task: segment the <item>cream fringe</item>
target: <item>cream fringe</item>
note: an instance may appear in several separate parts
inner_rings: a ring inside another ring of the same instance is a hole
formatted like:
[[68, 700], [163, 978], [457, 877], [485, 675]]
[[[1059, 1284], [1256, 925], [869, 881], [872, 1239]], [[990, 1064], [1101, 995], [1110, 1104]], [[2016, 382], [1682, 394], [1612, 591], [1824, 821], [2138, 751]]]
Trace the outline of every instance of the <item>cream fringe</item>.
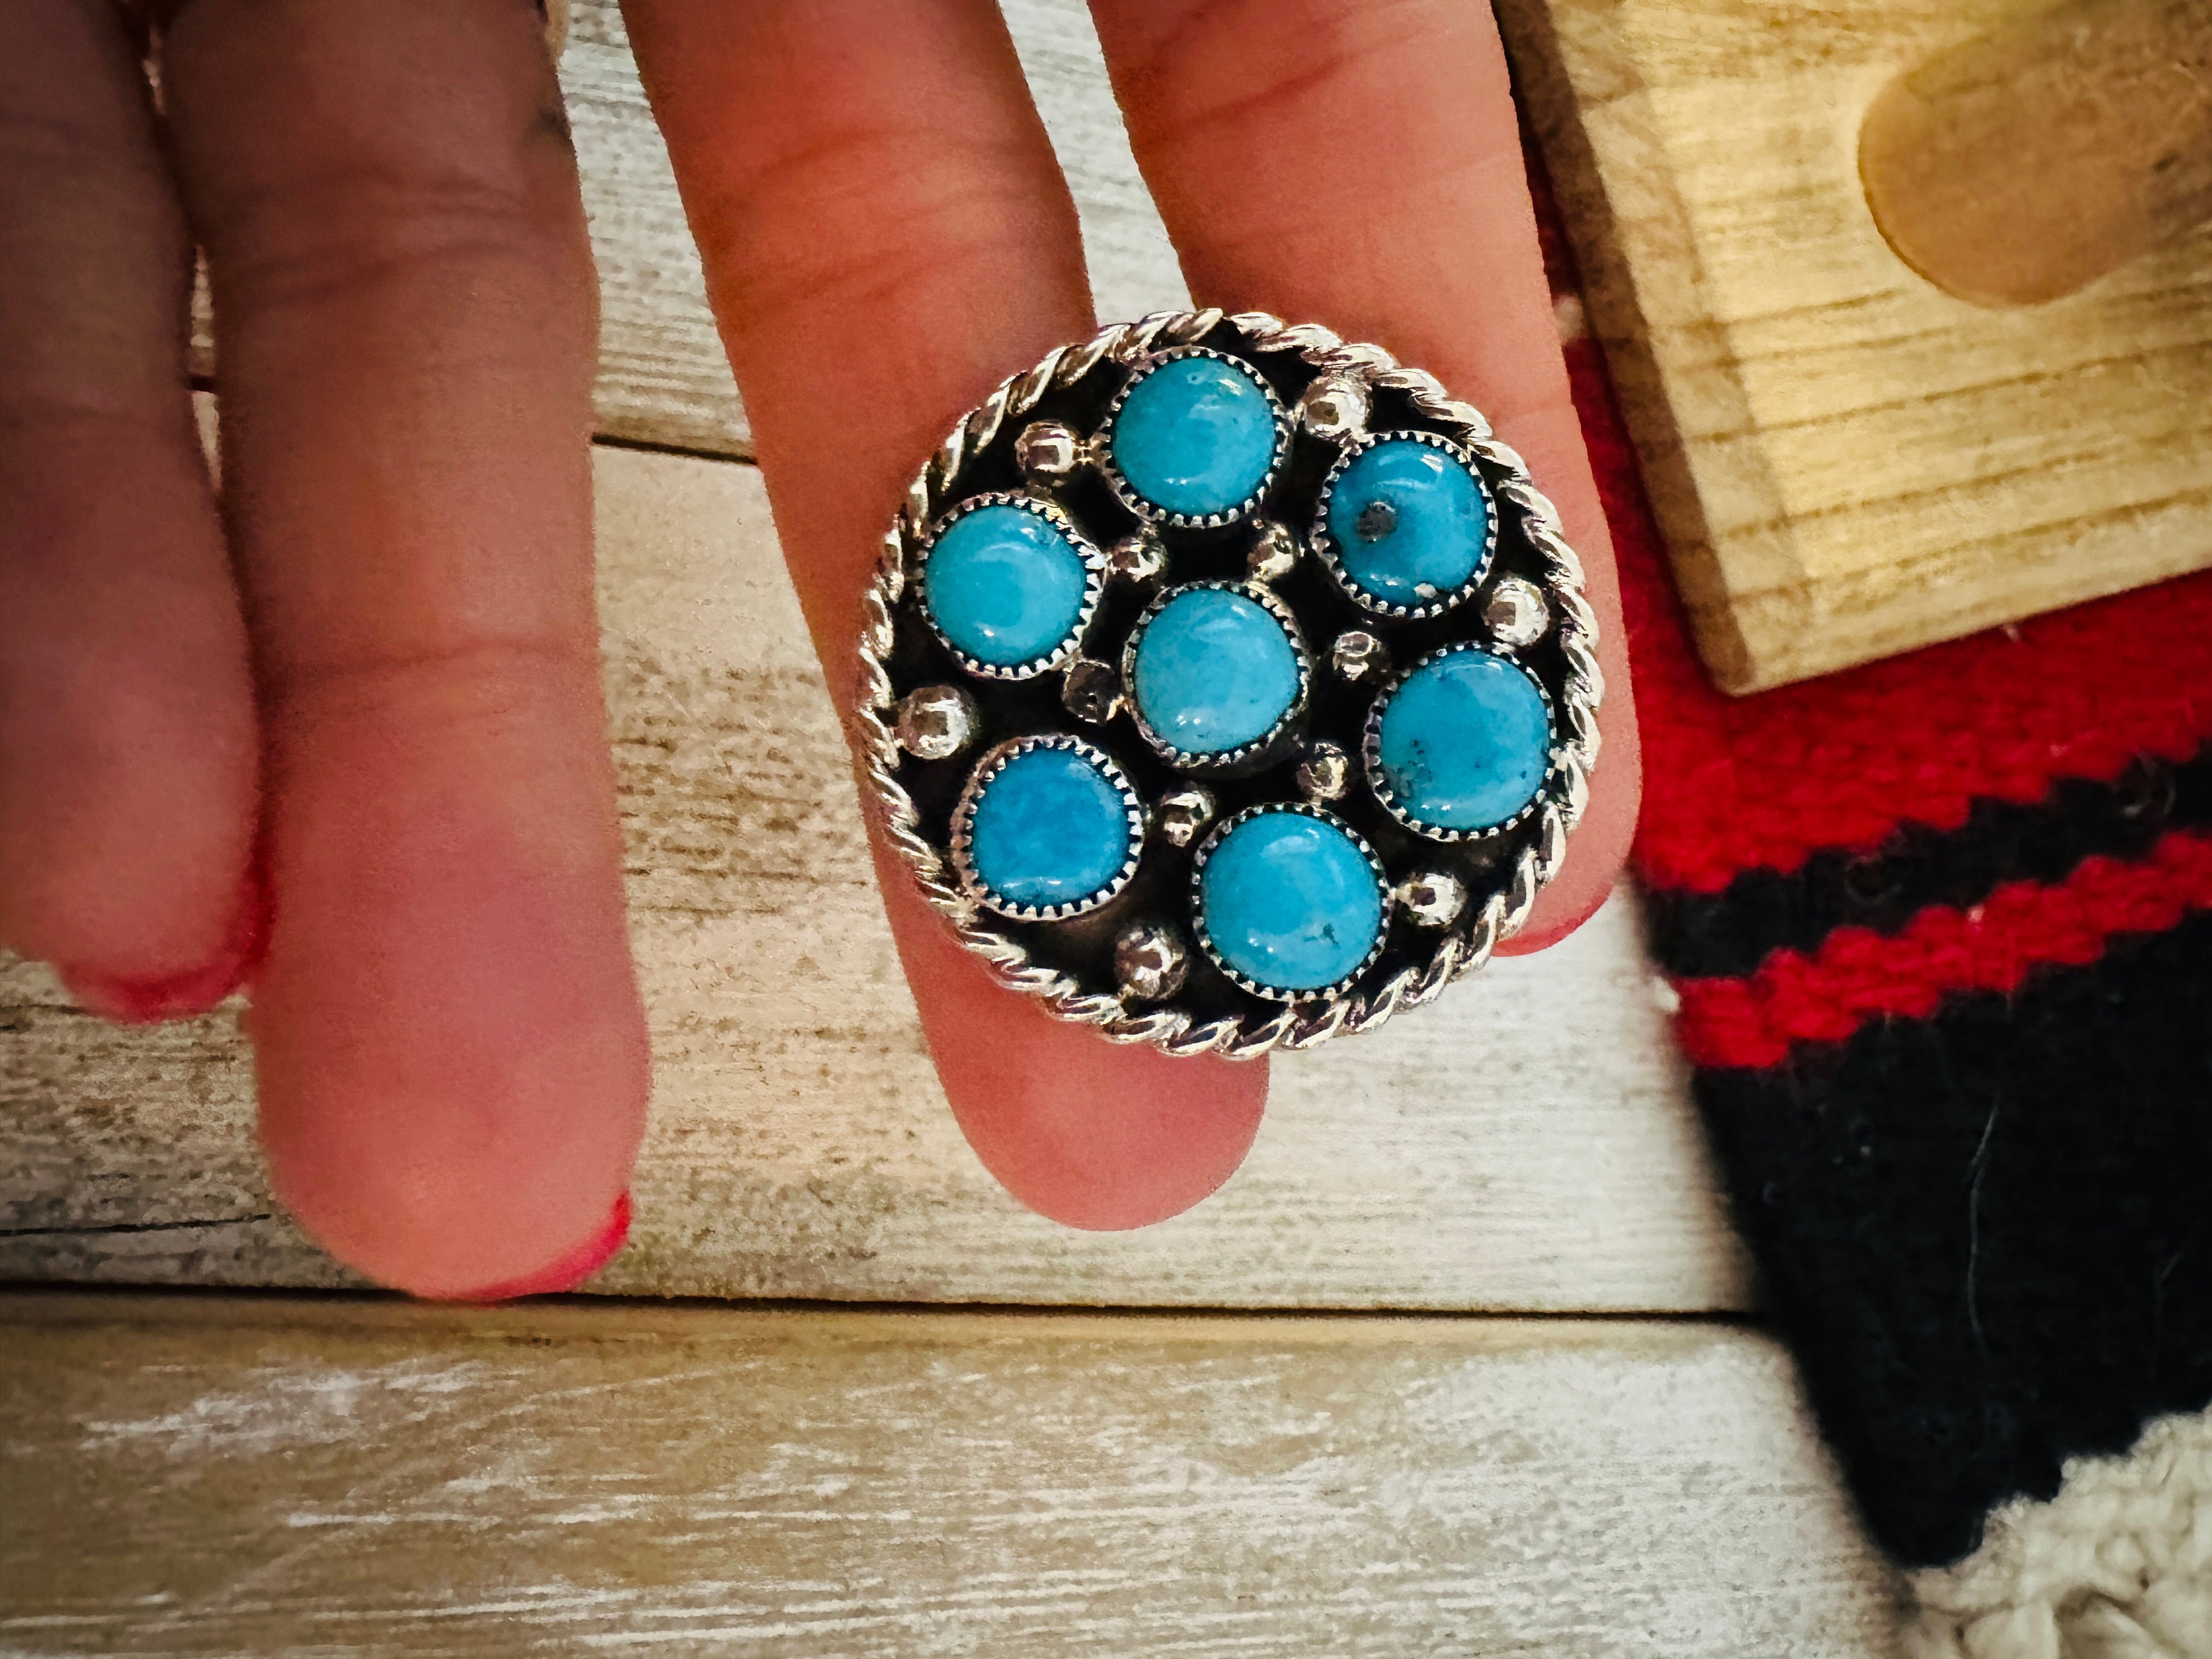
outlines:
[[1910, 1659], [2212, 1659], [2212, 1413], [2158, 1419], [2124, 1456], [2069, 1460], [2060, 1491], [2048, 1503], [2017, 1498], [1992, 1511], [1979, 1549], [1950, 1568], [1918, 1572], [1911, 1580], [1917, 1605], [1905, 1637]]

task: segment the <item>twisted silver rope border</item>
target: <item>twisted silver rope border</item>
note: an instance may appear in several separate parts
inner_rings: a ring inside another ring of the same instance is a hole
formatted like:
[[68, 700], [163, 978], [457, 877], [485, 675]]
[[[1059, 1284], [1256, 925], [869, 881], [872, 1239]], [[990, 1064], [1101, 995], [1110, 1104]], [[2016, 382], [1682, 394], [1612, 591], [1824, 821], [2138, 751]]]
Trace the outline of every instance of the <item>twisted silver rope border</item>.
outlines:
[[[1565, 856], [1568, 835], [1584, 812], [1601, 743], [1596, 719], [1605, 685], [1595, 653], [1598, 633], [1578, 558], [1564, 538], [1556, 507], [1535, 488], [1519, 454], [1493, 438], [1486, 418], [1425, 371], [1401, 366], [1380, 346], [1347, 343], [1318, 324], [1287, 325], [1270, 313], [1167, 311], [1103, 329], [1085, 343], [1058, 346], [1030, 371], [1010, 377], [957, 423], [915, 477], [885, 538], [877, 574], [863, 598], [859, 693], [854, 706], [862, 766], [884, 835], [914, 873], [925, 899], [950, 921], [961, 944], [985, 960], [1001, 985], [1040, 1000], [1049, 1013], [1125, 1044], [1149, 1043], [1172, 1056], [1216, 1054], [1235, 1060], [1313, 1047], [1344, 1031], [1364, 1032], [1435, 998], [1449, 982], [1486, 964], [1498, 944], [1516, 933]], [[1118, 997], [1090, 992], [1058, 970], [1034, 963], [1024, 948], [992, 927], [918, 829], [918, 811], [896, 776], [903, 756], [892, 727], [896, 699], [885, 661], [894, 644], [894, 611], [905, 589], [905, 572], [970, 457], [1054, 388], [1080, 381], [1108, 357], [1127, 363], [1158, 348], [1198, 343], [1225, 321], [1255, 353], [1291, 351], [1318, 373], [1405, 393], [1421, 415], [1446, 427], [1462, 446], [1508, 475], [1492, 491], [1521, 512], [1524, 531], [1546, 567], [1544, 583], [1566, 665], [1558, 765], [1532, 842], [1522, 848], [1508, 884], [1472, 920], [1449, 929], [1426, 965], [1402, 969], [1369, 993], [1290, 1006], [1249, 1030], [1237, 1016], [1200, 1022], [1170, 1007], [1133, 1012]]]

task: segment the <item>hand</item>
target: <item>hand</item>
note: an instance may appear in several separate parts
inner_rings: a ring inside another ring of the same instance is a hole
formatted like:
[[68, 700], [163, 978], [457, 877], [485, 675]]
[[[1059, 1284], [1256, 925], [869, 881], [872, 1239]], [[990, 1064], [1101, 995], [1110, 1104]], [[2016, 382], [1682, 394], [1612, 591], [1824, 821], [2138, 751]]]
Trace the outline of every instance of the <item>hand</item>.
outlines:
[[[953, 421], [1003, 377], [1095, 329], [1073, 208], [992, 0], [625, 0], [632, 41], [676, 166], [792, 571], [834, 696], [849, 693], [860, 594], [903, 487]], [[1637, 749], [1613, 562], [1557, 341], [1502, 52], [1486, 0], [1092, 0], [1091, 7], [1137, 154], [1198, 304], [1267, 311], [1382, 344], [1480, 406], [1560, 507], [1603, 628], [1605, 746], [1591, 807], [1561, 872], [1510, 949], [1535, 950], [1568, 933], [1602, 902], [1624, 860], [1639, 793]], [[948, 1096], [976, 1152], [1018, 1198], [1077, 1226], [1131, 1226], [1176, 1213], [1233, 1172], [1255, 1134], [1267, 1085], [1262, 1066], [1114, 1048], [997, 988], [916, 896], [905, 870], [878, 848], [890, 920]]]
[[[0, 271], [0, 938], [56, 963], [87, 1005], [122, 1015], [187, 1012], [228, 988], [260, 913], [254, 846], [274, 915], [252, 1010], [267, 1146], [279, 1195], [343, 1260], [418, 1293], [464, 1296], [527, 1281], [604, 1233], [636, 1147], [647, 1085], [643, 1029], [626, 953], [587, 557], [592, 288], [571, 160], [533, 11], [518, 0], [443, 0], [400, 9], [298, 0], [191, 0], [166, 42], [162, 137], [107, 0], [0, 0], [0, 217], [21, 256]], [[1005, 374], [1092, 327], [1072, 210], [996, 15], [980, 0], [633, 0], [632, 29], [685, 190], [809, 623], [836, 693], [848, 690], [857, 603], [883, 522], [942, 427]], [[1592, 811], [1522, 945], [1556, 939], [1595, 907], [1617, 872], [1634, 812], [1636, 760], [1611, 563], [1555, 344], [1496, 36], [1478, 0], [1255, 0], [1211, 9], [1163, 0], [1099, 0], [1097, 10], [1139, 149], [1200, 301], [1269, 309], [1384, 343], [1482, 405], [1561, 507], [1607, 632], [1607, 749]], [[994, 988], [887, 866], [888, 906], [950, 1097], [983, 1160], [1026, 1202], [1080, 1226], [1133, 1225], [1182, 1210], [1227, 1178], [1257, 1128], [1265, 1070], [1114, 1048]], [[221, 514], [198, 459], [180, 351], [188, 222], [210, 259], [224, 410]]]

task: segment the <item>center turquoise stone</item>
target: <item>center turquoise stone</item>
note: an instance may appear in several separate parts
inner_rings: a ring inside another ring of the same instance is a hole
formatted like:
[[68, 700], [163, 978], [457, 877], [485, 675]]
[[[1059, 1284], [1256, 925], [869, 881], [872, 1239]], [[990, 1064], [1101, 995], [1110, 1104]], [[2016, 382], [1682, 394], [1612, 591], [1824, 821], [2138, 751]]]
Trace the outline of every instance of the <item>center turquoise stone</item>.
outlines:
[[1393, 606], [1418, 609], [1456, 592], [1477, 579], [1486, 559], [1489, 532], [1488, 510], [1481, 484], [1466, 465], [1448, 451], [1407, 438], [1386, 439], [1359, 453], [1338, 477], [1330, 493], [1326, 526], [1345, 576], [1358, 593]]
[[1200, 518], [1236, 511], [1249, 502], [1271, 473], [1285, 440], [1273, 405], [1255, 372], [1240, 364], [1203, 356], [1169, 360], [1149, 371], [1130, 389], [1113, 422], [1109, 440], [1112, 464], [1129, 489], [1144, 501], [1167, 514]]
[[964, 514], [941, 532], [932, 544], [921, 573], [923, 602], [939, 634], [957, 650], [993, 668], [1012, 669], [1049, 657], [1073, 638], [1082, 625], [1090, 592], [1090, 574], [1081, 551], [1059, 526], [1039, 513], [1008, 503], [991, 503]]
[[1212, 948], [1230, 968], [1259, 985], [1280, 993], [1322, 991], [1356, 972], [1366, 960], [1383, 927], [1386, 894], [1361, 845], [1334, 821], [1285, 808], [1261, 812], [1233, 825], [1214, 847], [1199, 877], [1199, 908]]
[[1477, 647], [1464, 647], [1443, 654], [1414, 669], [1389, 697], [1380, 715], [1374, 761], [1400, 810], [1421, 828], [1474, 832], [1506, 823], [1534, 799], [1549, 770], [1552, 735], [1547, 706], [1534, 679], [1519, 665]]
[[1036, 747], [1016, 754], [981, 788], [972, 811], [969, 858], [975, 876], [990, 893], [1010, 904], [1042, 908], [1083, 903], [1108, 890], [1137, 848], [1137, 836], [1124, 795], [1097, 763], [1073, 748]]
[[1131, 686], [1138, 711], [1152, 731], [1173, 749], [1188, 754], [1217, 756], [1266, 738], [1294, 708], [1300, 690], [1298, 653], [1285, 624], [1257, 599], [1228, 588], [1193, 587], [1175, 594], [1144, 624], [1133, 647]]

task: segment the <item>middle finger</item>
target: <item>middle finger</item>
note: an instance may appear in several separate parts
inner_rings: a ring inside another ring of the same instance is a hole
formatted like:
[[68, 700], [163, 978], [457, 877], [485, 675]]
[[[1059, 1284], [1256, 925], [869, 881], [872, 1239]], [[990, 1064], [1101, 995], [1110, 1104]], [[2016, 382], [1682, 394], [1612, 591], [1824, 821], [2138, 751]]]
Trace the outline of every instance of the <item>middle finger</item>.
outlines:
[[[908, 478], [957, 416], [1001, 379], [1092, 328], [1073, 211], [1002, 21], [988, 0], [758, 0], [743, 6], [628, 0], [631, 35], [681, 182], [724, 338], [745, 398], [784, 548], [834, 695], [843, 700], [854, 683], [860, 597]], [[1250, 1146], [1265, 1092], [1265, 1066], [1114, 1047], [999, 987], [923, 904], [903, 866], [877, 842], [887, 909], [949, 1101], [980, 1158], [1024, 1202], [1073, 1225], [1126, 1228], [1176, 1213], [1218, 1187]]]

